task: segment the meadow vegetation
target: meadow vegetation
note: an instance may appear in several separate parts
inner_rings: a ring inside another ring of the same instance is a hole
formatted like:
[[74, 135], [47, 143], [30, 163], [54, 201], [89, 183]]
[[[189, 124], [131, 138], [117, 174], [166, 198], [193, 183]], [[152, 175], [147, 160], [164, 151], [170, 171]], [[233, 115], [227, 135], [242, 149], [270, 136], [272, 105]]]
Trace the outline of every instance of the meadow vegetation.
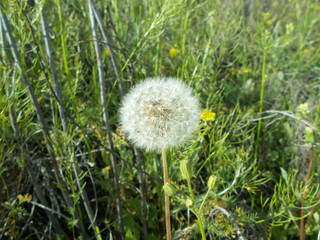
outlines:
[[[191, 87], [202, 105], [202, 119], [192, 139], [185, 145], [167, 150], [170, 180], [165, 191], [170, 194], [172, 239], [201, 239], [202, 234], [197, 217], [201, 216], [206, 239], [276, 239], [320, 239], [320, 157], [319, 153], [320, 115], [320, 5], [318, 0], [163, 0], [78, 0], [1, 0], [0, 5], [0, 183], [0, 239], [105, 239], [150, 240], [165, 239], [166, 233], [164, 208], [161, 154], [136, 149], [126, 138], [119, 123], [119, 111], [123, 97], [133, 85], [148, 77], [163, 76], [180, 78]], [[189, 173], [181, 171], [184, 166]]]

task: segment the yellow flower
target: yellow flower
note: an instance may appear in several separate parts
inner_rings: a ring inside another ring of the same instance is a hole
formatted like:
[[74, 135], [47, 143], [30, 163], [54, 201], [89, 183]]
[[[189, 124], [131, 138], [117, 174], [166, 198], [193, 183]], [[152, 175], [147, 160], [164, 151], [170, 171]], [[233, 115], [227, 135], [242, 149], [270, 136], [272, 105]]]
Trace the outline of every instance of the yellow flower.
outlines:
[[102, 169], [102, 172], [106, 174], [110, 171], [110, 167], [108, 164], [106, 167]]
[[263, 12], [262, 15], [264, 22], [266, 25], [270, 25], [272, 22], [271, 14], [268, 12]]
[[209, 111], [211, 110], [205, 109], [203, 111], [202, 109], [201, 115], [201, 119], [204, 121], [211, 121], [215, 120], [216, 113]]
[[308, 49], [304, 49], [302, 52], [303, 54], [307, 54], [308, 53]]
[[247, 68], [245, 68], [244, 70], [243, 68], [243, 73], [247, 73], [251, 72], [251, 70]]
[[32, 200], [32, 195], [27, 193], [23, 195], [19, 194], [17, 197], [19, 201], [20, 204], [24, 202], [28, 202]]
[[169, 51], [170, 58], [171, 57], [172, 57], [176, 56], [179, 52], [180, 51], [176, 48], [172, 47]]
[[263, 22], [267, 25], [270, 25], [272, 23], [272, 19], [269, 19]]
[[105, 50], [104, 50], [102, 55], [105, 56], [106, 56], [110, 53], [108, 49], [107, 49]]

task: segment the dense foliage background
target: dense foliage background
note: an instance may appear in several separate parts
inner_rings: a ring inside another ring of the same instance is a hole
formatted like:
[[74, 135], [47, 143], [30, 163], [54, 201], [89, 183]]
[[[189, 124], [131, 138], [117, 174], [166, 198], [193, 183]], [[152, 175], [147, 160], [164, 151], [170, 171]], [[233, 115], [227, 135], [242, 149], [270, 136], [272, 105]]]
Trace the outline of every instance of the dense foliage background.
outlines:
[[[137, 150], [126, 140], [118, 121], [118, 111], [124, 94], [137, 82], [147, 77], [158, 76], [169, 76], [181, 78], [193, 88], [204, 110], [198, 131], [188, 145], [168, 151], [170, 180], [178, 191], [171, 197], [171, 221], [175, 239], [200, 239], [200, 233], [192, 211], [184, 204], [190, 195], [179, 169], [181, 159], [190, 161], [192, 168], [192, 184], [198, 204], [207, 198], [203, 207], [207, 239], [320, 239], [319, 118], [320, 114], [319, 81], [320, 4], [318, 0], [179, 0], [175, 1], [133, 0], [70, 1], [66, 0], [1, 0], [1, 31], [0, 132], [0, 239], [165, 239], [161, 161], [159, 154]], [[207, 181], [212, 174], [217, 180], [213, 189], [208, 191]]]

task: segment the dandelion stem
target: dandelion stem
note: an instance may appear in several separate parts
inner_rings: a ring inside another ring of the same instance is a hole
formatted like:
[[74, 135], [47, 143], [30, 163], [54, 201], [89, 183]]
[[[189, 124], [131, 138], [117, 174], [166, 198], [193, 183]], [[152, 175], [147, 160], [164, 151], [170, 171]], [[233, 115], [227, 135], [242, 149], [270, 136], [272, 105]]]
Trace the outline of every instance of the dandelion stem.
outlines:
[[[165, 206], [166, 224], [166, 230], [167, 240], [171, 240], [172, 239], [171, 232], [170, 212], [170, 201], [169, 197], [165, 192]], [[168, 181], [168, 167], [166, 154], [166, 150], [163, 150], [162, 153], [163, 168], [164, 186]]]

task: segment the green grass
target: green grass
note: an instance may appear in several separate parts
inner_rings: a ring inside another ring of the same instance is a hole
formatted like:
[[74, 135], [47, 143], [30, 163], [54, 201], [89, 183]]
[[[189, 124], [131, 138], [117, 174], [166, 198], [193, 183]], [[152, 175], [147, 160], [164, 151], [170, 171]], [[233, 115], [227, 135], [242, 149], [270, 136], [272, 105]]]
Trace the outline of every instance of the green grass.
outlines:
[[[191, 86], [200, 100], [202, 108], [217, 113], [214, 120], [202, 121], [192, 141], [184, 147], [168, 150], [169, 175], [178, 192], [171, 198], [171, 217], [173, 236], [184, 236], [188, 239], [200, 239], [201, 235], [195, 215], [185, 206], [185, 202], [191, 195], [180, 171], [180, 160], [189, 160], [192, 167], [191, 183], [195, 203], [202, 211], [207, 239], [316, 239], [320, 232], [319, 118], [320, 114], [319, 75], [320, 6], [318, 1], [286, 0], [253, 1], [241, 0], [227, 1], [219, 0], [137, 1], [96, 1], [96, 9], [102, 21], [98, 22], [95, 13], [89, 11], [88, 1], [47, 0], [29, 1], [4, 0], [0, 3], [1, 15], [0, 108], [0, 187], [0, 239], [104, 239], [165, 239], [165, 230], [161, 155], [150, 152], [136, 152], [120, 131], [118, 112], [123, 94], [129, 91], [130, 86], [147, 77], [168, 76], [181, 78]], [[52, 56], [47, 55], [47, 47], [41, 25], [45, 22]], [[208, 192], [207, 181], [211, 175], [218, 177], [215, 186]], [[90, 19], [95, 21], [97, 38], [93, 37]], [[172, 48], [177, 49], [176, 54], [168, 54]], [[105, 82], [98, 81], [103, 73]], [[100, 49], [101, 59], [96, 57]]]

